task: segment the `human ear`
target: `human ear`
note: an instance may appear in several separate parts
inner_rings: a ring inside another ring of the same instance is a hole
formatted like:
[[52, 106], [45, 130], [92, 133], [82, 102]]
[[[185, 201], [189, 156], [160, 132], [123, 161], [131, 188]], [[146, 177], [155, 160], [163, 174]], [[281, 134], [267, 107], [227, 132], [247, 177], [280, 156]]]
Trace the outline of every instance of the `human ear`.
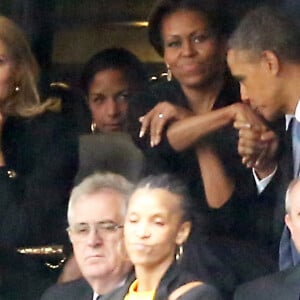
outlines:
[[190, 233], [191, 229], [191, 222], [187, 221], [181, 224], [177, 233], [176, 240], [176, 244], [178, 245], [182, 245], [187, 239]]
[[69, 228], [68, 227], [67, 231], [70, 242], [73, 244], [73, 241], [72, 234]]
[[286, 214], [285, 217], [285, 223], [286, 225], [289, 229], [292, 234], [293, 229], [292, 231], [292, 227], [291, 216], [288, 214]]
[[261, 59], [262, 63], [266, 70], [272, 74], [272, 75], [276, 75], [279, 73], [280, 69], [280, 61], [278, 57], [274, 52], [267, 50], [262, 52]]

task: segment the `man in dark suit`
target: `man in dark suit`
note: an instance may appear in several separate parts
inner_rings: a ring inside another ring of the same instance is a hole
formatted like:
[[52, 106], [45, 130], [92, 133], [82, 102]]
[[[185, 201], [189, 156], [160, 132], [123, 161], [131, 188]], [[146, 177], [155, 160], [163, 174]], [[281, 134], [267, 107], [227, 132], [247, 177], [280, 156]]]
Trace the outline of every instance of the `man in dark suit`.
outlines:
[[254, 281], [241, 286], [237, 289], [235, 293], [234, 300], [295, 300], [299, 300], [300, 288], [299, 284], [300, 280], [300, 266], [298, 266], [264, 277], [258, 279]]
[[[239, 152], [243, 157], [243, 161], [249, 166], [254, 168], [256, 177], [260, 192], [272, 181], [274, 189], [268, 199], [272, 200], [278, 195], [278, 191], [284, 191], [289, 180], [299, 177], [300, 173], [300, 88], [299, 82], [300, 74], [300, 30], [286, 12], [277, 10], [275, 8], [259, 7], [246, 15], [237, 28], [230, 39], [227, 60], [232, 73], [240, 82], [242, 100], [250, 105], [267, 120], [272, 122], [284, 117], [286, 118], [286, 128], [291, 127], [291, 140], [289, 148], [283, 148], [283, 153], [278, 150], [278, 143], [274, 133], [262, 127], [258, 128], [255, 123], [241, 120], [236, 127], [240, 130]], [[275, 226], [274, 230], [280, 230], [280, 221], [284, 217], [283, 202], [284, 197], [281, 197], [277, 203], [278, 209], [272, 217], [276, 220], [279, 226]], [[295, 265], [290, 258], [290, 251], [281, 251], [281, 266]], [[281, 155], [290, 154], [291, 165], [280, 163]], [[289, 250], [290, 239], [288, 235], [286, 240], [287, 248]]]
[[69, 236], [72, 243], [75, 258], [84, 278], [51, 287], [45, 292], [41, 299], [46, 300], [64, 299], [93, 300], [102, 295], [125, 283], [132, 268], [131, 263], [125, 259], [125, 253], [122, 253], [123, 246], [122, 242], [123, 226], [127, 204], [127, 201], [132, 189], [132, 185], [122, 176], [110, 173], [102, 174], [98, 173], [85, 178], [80, 184], [73, 189], [70, 199], [68, 209]]
[[[266, 299], [279, 300], [293, 299], [298, 300], [300, 295], [300, 288], [299, 284], [300, 280], [300, 263], [295, 267], [289, 268], [289, 269], [266, 276], [240, 286], [236, 291], [234, 299], [237, 300], [254, 300], [258, 299], [262, 300]], [[291, 236], [297, 252], [300, 250], [300, 180], [299, 178], [292, 181], [289, 186], [286, 195], [285, 205], [286, 209], [285, 222], [291, 233]]]

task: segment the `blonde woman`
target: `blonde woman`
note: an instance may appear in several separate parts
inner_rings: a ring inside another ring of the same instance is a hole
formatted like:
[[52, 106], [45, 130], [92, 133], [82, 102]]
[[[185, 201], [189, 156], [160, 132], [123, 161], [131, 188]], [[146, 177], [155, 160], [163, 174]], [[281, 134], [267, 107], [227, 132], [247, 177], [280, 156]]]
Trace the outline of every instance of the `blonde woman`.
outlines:
[[[65, 207], [76, 167], [77, 156], [75, 139], [69, 138], [61, 115], [53, 110], [58, 107], [58, 102], [54, 100], [41, 101], [37, 88], [38, 76], [38, 66], [23, 32], [18, 26], [6, 17], [0, 16], [0, 188], [1, 192], [0, 203], [0, 248], [11, 249], [11, 255], [16, 247], [36, 246], [63, 243], [65, 234], [64, 229]], [[56, 271], [48, 272], [42, 261], [36, 261], [31, 258], [23, 258], [17, 263], [9, 262], [3, 258], [1, 269], [5, 270], [2, 275], [3, 288], [1, 292], [5, 299], [32, 299], [38, 296], [42, 290], [56, 278]]]

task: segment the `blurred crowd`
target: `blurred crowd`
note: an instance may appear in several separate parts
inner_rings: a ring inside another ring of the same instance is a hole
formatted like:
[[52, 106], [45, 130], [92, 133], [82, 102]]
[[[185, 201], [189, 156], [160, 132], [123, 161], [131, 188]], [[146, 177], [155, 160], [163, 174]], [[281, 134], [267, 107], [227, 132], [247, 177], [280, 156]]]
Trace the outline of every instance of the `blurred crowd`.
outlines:
[[258, 5], [238, 20], [216, 0], [158, 0], [149, 14], [148, 36], [150, 43], [163, 60], [166, 72], [156, 80], [150, 80], [147, 66], [133, 52], [121, 47], [106, 48], [93, 55], [83, 67], [79, 81], [73, 86], [64, 82], [52, 82], [42, 94], [40, 90], [39, 67], [23, 29], [6, 16], [0, 16], [0, 300], [55, 299], [109, 299], [130, 300], [201, 299], [205, 300], [234, 299], [300, 299], [300, 198], [299, 174], [300, 170], [300, 90], [298, 82], [300, 77], [300, 32], [297, 17], [297, 4], [287, 1], [282, 5]]

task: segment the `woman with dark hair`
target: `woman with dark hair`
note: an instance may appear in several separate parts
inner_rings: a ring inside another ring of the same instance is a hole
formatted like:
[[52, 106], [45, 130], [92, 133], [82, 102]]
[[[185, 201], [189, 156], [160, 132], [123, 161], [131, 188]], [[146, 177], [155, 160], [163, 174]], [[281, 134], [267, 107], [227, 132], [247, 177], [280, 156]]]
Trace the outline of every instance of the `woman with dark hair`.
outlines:
[[101, 132], [120, 131], [124, 131], [127, 118], [127, 111], [128, 101], [131, 96], [143, 90], [147, 84], [147, 74], [141, 61], [130, 51], [123, 48], [108, 48], [94, 55], [83, 68], [80, 84], [87, 98], [87, 102], [91, 113], [91, 132], [99, 131]]
[[106, 299], [124, 300], [141, 299], [155, 300], [162, 299], [175, 299], [214, 300], [221, 299], [216, 289], [212, 286], [200, 281], [197, 277], [181, 268], [180, 262], [184, 253], [184, 244], [188, 237], [192, 226], [192, 214], [190, 206], [189, 195], [187, 189], [183, 183], [173, 176], [164, 175], [146, 177], [138, 185], [130, 198], [124, 224], [124, 237], [125, 245], [129, 258], [133, 264], [135, 269], [136, 279], [129, 287], [125, 286], [109, 295], [103, 297]]
[[[227, 38], [231, 30], [232, 20], [217, 1], [189, 0], [160, 0], [155, 4], [149, 19], [149, 39], [153, 46], [163, 58], [168, 70], [169, 81], [156, 86], [133, 101], [129, 108], [130, 124], [130, 131], [138, 145], [143, 149], [148, 162], [148, 172], [156, 174], [166, 172], [175, 174], [186, 182], [192, 196], [192, 203], [197, 216], [193, 232], [187, 250], [189, 254], [184, 259], [189, 268], [198, 273], [202, 272], [202, 262], [207, 262], [219, 270], [215, 279], [225, 285], [227, 289], [232, 289], [237, 282], [253, 278], [270, 270], [269, 260], [257, 262], [257, 251], [249, 250], [251, 246], [269, 250], [272, 231], [269, 221], [264, 219], [264, 213], [271, 208], [263, 202], [258, 209], [254, 209], [258, 204], [255, 185], [250, 171], [245, 168], [237, 151], [238, 134], [232, 126], [236, 116], [243, 108], [247, 113], [247, 118], [251, 118], [252, 124], [258, 124], [262, 122], [251, 109], [240, 103], [239, 85], [229, 74], [226, 62]], [[239, 249], [241, 240], [250, 241], [250, 247]], [[271, 268], [275, 267], [277, 249], [273, 247], [273, 252]], [[208, 237], [207, 249], [204, 249], [203, 234]], [[209, 259], [200, 259], [208, 254]], [[238, 252], [244, 253], [239, 257]], [[243, 263], [234, 264], [238, 261]]]
[[89, 109], [91, 118], [89, 122], [90, 126], [84, 132], [89, 134], [81, 136], [79, 144], [79, 170], [76, 178], [76, 182], [96, 171], [109, 171], [122, 174], [128, 179], [135, 181], [139, 178], [142, 167], [142, 160], [143, 156], [140, 150], [134, 144], [131, 138], [127, 133], [127, 115], [128, 105], [130, 98], [145, 89], [148, 83], [147, 76], [143, 63], [129, 50], [122, 48], [107, 48], [94, 55], [84, 66], [80, 82], [80, 86], [86, 96], [86, 102]]
[[[149, 20], [149, 37], [153, 46], [163, 57], [169, 74], [173, 76], [174, 80], [158, 85], [136, 99], [132, 106], [133, 110], [130, 114], [130, 130], [138, 144], [143, 148], [149, 160], [149, 172], [170, 172], [182, 176], [187, 183], [194, 199], [195, 209], [217, 222], [210, 222], [214, 230], [231, 231], [234, 220], [231, 214], [232, 204], [250, 194], [245, 191], [245, 181], [251, 175], [243, 166], [237, 151], [237, 132], [232, 128], [234, 104], [240, 101], [239, 85], [230, 77], [226, 64], [226, 45], [227, 37], [230, 31], [226, 17], [220, 8], [211, 1], [185, 0], [178, 1], [170, 0], [160, 0], [154, 8]], [[137, 116], [136, 107], [141, 108]], [[141, 126], [136, 123], [139, 118]], [[222, 217], [219, 221], [218, 216]]]

